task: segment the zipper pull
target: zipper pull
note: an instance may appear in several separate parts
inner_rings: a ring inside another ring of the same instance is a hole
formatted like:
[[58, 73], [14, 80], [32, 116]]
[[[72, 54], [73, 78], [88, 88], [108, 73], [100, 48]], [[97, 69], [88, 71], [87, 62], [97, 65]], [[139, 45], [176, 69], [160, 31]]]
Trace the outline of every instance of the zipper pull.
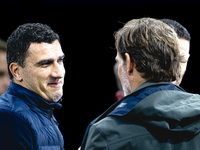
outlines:
[[49, 119], [51, 119], [53, 115], [53, 112], [54, 108], [52, 108], [49, 113], [48, 115]]

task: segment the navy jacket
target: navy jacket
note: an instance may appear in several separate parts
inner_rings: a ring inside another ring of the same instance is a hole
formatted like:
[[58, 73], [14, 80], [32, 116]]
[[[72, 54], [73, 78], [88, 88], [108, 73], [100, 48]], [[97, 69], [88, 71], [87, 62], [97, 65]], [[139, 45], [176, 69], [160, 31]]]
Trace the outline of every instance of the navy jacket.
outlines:
[[64, 150], [64, 141], [61, 133], [58, 127], [58, 123], [54, 117], [53, 112], [54, 109], [59, 109], [63, 106], [59, 103], [61, 100], [57, 103], [50, 103], [44, 100], [36, 94], [21, 86], [11, 82], [6, 92], [0, 98], [0, 150], [7, 150]]
[[105, 150], [109, 149], [114, 150], [128, 150], [132, 149], [143, 150], [161, 150], [166, 149], [177, 150], [200, 149], [200, 96], [196, 94], [192, 94], [185, 92], [181, 88], [169, 83], [158, 83], [146, 82], [140, 86], [130, 94], [114, 104], [105, 112], [91, 123], [86, 132], [82, 145], [82, 149], [91, 150], [97, 149], [100, 150]]

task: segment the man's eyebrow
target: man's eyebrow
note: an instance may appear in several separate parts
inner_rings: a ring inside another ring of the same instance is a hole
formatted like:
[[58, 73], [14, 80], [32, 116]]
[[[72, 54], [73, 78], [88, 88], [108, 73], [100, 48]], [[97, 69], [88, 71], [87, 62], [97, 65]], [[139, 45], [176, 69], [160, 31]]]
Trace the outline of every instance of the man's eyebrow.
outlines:
[[39, 66], [40, 66], [44, 64], [49, 64], [53, 62], [53, 59], [43, 59], [45, 60], [41, 60], [35, 63], [37, 64], [34, 65]]
[[[44, 59], [42, 60], [41, 60], [35, 63], [36, 66], [40, 66], [46, 64], [50, 64], [55, 60], [51, 59]], [[59, 59], [64, 59], [65, 55], [63, 55], [58, 58]]]

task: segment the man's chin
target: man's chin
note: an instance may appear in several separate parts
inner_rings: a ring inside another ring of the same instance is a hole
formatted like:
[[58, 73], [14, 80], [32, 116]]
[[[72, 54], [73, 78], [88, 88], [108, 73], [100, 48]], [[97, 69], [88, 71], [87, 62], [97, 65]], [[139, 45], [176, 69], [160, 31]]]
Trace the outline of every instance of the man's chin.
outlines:
[[61, 90], [57, 91], [56, 92], [54, 91], [49, 91], [48, 95], [47, 96], [46, 101], [50, 102], [54, 102], [55, 103], [59, 101], [62, 97], [63, 95], [63, 91]]
[[52, 102], [57, 102], [62, 98], [63, 94], [64, 93], [59, 93], [55, 95], [54, 95], [52, 99]]

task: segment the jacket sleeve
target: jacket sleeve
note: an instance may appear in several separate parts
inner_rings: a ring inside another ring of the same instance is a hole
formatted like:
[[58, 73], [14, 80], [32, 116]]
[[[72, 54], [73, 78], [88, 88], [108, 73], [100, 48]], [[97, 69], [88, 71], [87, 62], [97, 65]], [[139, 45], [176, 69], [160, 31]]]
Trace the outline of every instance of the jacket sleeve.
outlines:
[[14, 150], [32, 150], [33, 148], [32, 134], [31, 133], [26, 124], [18, 117], [17, 116], [8, 114], [9, 115], [1, 115], [0, 113], [0, 148], [3, 150], [9, 150], [7, 149]]
[[87, 139], [86, 143], [85, 150], [106, 150], [108, 149], [106, 140], [106, 136], [99, 130], [101, 129], [99, 129], [93, 125], [90, 129]]

